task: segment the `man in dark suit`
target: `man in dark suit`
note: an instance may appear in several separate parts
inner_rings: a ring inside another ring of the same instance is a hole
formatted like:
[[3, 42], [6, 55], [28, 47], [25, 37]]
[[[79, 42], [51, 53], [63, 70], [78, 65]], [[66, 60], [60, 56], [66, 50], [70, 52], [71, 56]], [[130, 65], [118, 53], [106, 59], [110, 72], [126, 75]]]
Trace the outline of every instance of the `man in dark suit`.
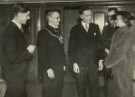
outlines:
[[59, 26], [60, 22], [60, 13], [56, 10], [51, 10], [47, 12], [47, 24], [46, 28], [40, 31], [38, 35], [38, 57], [40, 78], [43, 80], [41, 80], [43, 83], [43, 97], [60, 97], [62, 96], [62, 92], [64, 79], [64, 73], [65, 57], [64, 48], [62, 32], [61, 34]]
[[100, 46], [100, 40], [101, 40], [99, 28], [97, 24], [92, 23], [92, 10], [88, 7], [82, 7], [79, 12], [80, 16], [80, 22], [72, 28], [70, 33], [69, 48], [69, 58], [72, 65], [73, 63], [73, 68], [74, 74], [76, 79], [78, 96], [81, 97], [86, 97], [87, 95], [87, 90], [89, 90], [88, 92], [90, 97], [98, 97], [98, 65], [97, 59], [99, 60], [96, 55], [98, 54], [96, 52], [99, 50]]
[[105, 25], [102, 32], [103, 32], [103, 34], [104, 46], [106, 54], [110, 53], [109, 52], [110, 47], [111, 43], [112, 37], [114, 33], [117, 29], [118, 28], [116, 24], [116, 21], [115, 16], [117, 12], [117, 8], [109, 8], [108, 11], [107, 15], [108, 17], [108, 21]]
[[25, 84], [27, 76], [27, 72], [29, 67], [29, 63], [32, 58], [32, 54], [34, 53], [36, 46], [32, 44], [28, 44], [28, 42], [25, 37], [22, 26], [24, 23], [25, 25], [28, 19], [29, 21], [30, 17], [30, 12], [29, 10], [25, 8], [23, 4], [15, 4], [13, 7], [13, 17], [12, 19], [7, 26], [2, 34], [2, 53], [1, 53], [3, 56], [2, 61], [2, 65], [3, 75], [7, 83], [7, 89], [5, 97], [26, 97]]
[[[111, 42], [113, 36], [115, 32], [118, 28], [116, 24], [116, 15], [118, 11], [118, 9], [114, 7], [110, 8], [109, 8], [107, 12], [107, 17], [108, 21], [106, 22], [102, 32], [103, 32], [103, 45], [104, 43], [103, 47], [104, 51], [104, 56], [105, 54], [104, 58], [109, 54]], [[109, 83], [112, 81], [109, 79], [112, 79], [112, 76], [111, 69], [106, 69], [105, 66], [104, 67], [103, 71], [102, 71], [104, 75], [105, 83], [103, 88], [105, 88], [103, 90], [105, 97], [108, 97], [108, 93], [111, 91], [108, 91], [108, 88], [113, 86], [113, 84]]]

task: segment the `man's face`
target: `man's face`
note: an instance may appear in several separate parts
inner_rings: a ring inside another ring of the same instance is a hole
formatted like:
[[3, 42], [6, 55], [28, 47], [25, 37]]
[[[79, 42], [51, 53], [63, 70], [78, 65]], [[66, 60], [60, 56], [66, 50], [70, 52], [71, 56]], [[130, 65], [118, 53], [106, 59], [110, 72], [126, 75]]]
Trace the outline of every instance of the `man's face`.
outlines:
[[110, 18], [117, 13], [113, 10], [107, 13], [109, 22], [112, 23], [113, 23], [113, 20]]
[[57, 28], [59, 28], [60, 20], [60, 14], [58, 12], [54, 12], [49, 16], [48, 20], [49, 18], [49, 23], [50, 23], [56, 27]]
[[88, 24], [91, 23], [92, 19], [92, 12], [89, 8], [89, 10], [85, 10], [82, 14], [81, 16], [80, 14], [80, 18], [82, 19], [82, 21]]
[[19, 12], [17, 15], [18, 18], [20, 22], [20, 24], [26, 24], [27, 22], [30, 18], [30, 11], [26, 11], [28, 12]]
[[115, 10], [112, 10], [107, 13], [109, 17], [110, 16], [115, 15], [116, 14]]

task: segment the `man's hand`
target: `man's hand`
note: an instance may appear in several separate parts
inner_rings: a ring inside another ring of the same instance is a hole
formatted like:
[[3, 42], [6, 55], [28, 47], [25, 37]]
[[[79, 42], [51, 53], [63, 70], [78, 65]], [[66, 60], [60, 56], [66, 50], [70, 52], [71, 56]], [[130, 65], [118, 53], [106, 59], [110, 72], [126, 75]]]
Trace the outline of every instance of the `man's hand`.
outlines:
[[66, 70], [66, 66], [64, 64], [63, 69], [65, 72]]
[[0, 78], [0, 82], [4, 82], [5, 80], [2, 78]]
[[50, 67], [47, 71], [47, 74], [50, 79], [54, 79], [55, 78], [55, 74], [53, 69], [51, 68]]
[[105, 60], [99, 60], [98, 65], [98, 71], [102, 71], [104, 67], [103, 65], [103, 61]]
[[28, 52], [32, 54], [33, 54], [36, 48], [36, 46], [32, 44], [30, 44], [27, 48]]
[[109, 49], [105, 48], [105, 52], [106, 52], [108, 56], [109, 53]]
[[77, 63], [74, 63], [73, 66], [73, 71], [78, 74], [80, 73], [80, 71], [79, 67]]

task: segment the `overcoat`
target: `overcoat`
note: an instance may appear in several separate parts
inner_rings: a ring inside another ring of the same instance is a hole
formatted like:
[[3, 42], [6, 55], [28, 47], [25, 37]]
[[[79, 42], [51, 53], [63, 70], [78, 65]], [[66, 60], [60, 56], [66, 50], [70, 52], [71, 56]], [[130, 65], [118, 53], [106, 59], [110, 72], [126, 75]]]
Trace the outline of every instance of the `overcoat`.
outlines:
[[132, 85], [133, 73], [135, 65], [135, 61], [134, 60], [135, 56], [135, 52], [134, 48], [135, 44], [134, 38], [135, 36], [134, 31], [134, 27], [120, 27], [115, 33], [113, 37], [111, 47], [110, 52], [108, 56], [105, 61], [105, 64], [107, 68], [112, 68], [113, 78], [114, 87], [113, 88], [114, 95], [112, 96], [119, 97], [132, 97]]

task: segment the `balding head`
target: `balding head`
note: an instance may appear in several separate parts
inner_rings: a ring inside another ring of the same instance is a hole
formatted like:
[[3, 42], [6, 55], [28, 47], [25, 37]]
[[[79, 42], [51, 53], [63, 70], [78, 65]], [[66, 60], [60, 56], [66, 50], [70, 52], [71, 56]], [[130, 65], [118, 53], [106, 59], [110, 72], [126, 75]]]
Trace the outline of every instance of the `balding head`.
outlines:
[[47, 14], [47, 19], [48, 25], [49, 25], [55, 28], [59, 28], [60, 20], [60, 13], [56, 10], [52, 10], [54, 11], [48, 11]]

